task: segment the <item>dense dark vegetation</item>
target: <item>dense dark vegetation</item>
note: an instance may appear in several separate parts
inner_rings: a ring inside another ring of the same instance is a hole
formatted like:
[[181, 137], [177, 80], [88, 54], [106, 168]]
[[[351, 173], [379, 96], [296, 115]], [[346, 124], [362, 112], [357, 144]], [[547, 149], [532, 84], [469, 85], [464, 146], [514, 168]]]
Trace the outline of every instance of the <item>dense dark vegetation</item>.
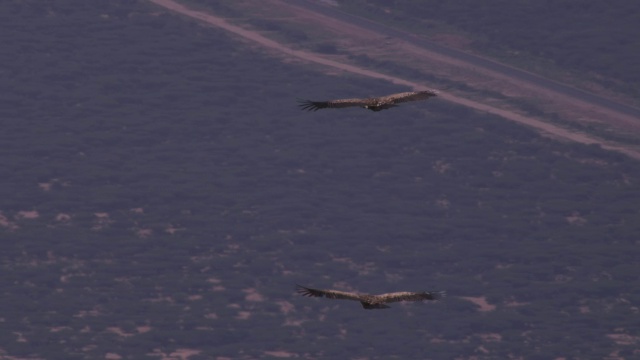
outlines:
[[473, 48], [481, 53], [490, 54], [521, 63], [535, 59], [555, 66], [568, 72], [583, 72], [583, 77], [597, 82], [606, 87], [640, 99], [640, 40], [637, 36], [640, 22], [640, 11], [636, 1], [630, 0], [584, 2], [573, 0], [512, 1], [498, 0], [483, 1], [481, 5], [472, 0], [441, 1], [437, 0], [400, 0], [391, 2], [384, 0], [340, 0], [345, 9], [365, 15], [392, 22], [400, 26], [411, 27], [417, 32], [427, 32], [446, 27], [450, 30], [462, 31], [473, 39]]
[[[0, 99], [2, 176], [0, 190], [0, 304], [0, 354], [26, 358], [91, 359], [117, 355], [135, 360], [187, 348], [202, 351], [189, 359], [269, 357], [267, 351], [284, 351], [317, 358], [455, 358], [476, 355], [480, 358], [603, 358], [614, 352], [627, 357], [636, 345], [617, 343], [611, 334], [637, 336], [638, 256], [640, 170], [637, 162], [597, 147], [553, 142], [508, 121], [451, 105], [436, 99], [374, 114], [364, 110], [300, 112], [295, 97], [321, 98], [390, 93], [404, 89], [369, 79], [329, 76], [310, 68], [285, 63], [244, 46], [226, 34], [167, 14], [144, 2], [56, 0], [0, 2], [4, 51], [0, 53]], [[334, 303], [298, 298], [292, 290], [295, 282], [326, 288], [341, 282], [362, 291], [447, 289], [450, 297], [440, 303], [397, 306], [387, 311], [365, 312], [355, 303]], [[461, 296], [483, 297], [497, 308], [485, 313]]]

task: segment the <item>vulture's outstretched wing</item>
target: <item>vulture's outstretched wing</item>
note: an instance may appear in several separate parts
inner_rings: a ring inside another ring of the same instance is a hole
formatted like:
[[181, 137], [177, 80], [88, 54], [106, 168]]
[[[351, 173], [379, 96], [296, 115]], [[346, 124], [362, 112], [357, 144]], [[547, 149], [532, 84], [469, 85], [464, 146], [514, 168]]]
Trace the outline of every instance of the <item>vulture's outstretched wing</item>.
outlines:
[[342, 299], [360, 301], [360, 295], [352, 293], [333, 290], [324, 290], [308, 288], [300, 285], [296, 285], [296, 291], [304, 296], [313, 297], [323, 297], [331, 299]]
[[355, 98], [351, 99], [342, 99], [325, 101], [321, 101], [299, 100], [300, 106], [303, 110], [314, 111], [325, 108], [335, 108], [356, 107], [360, 107], [364, 106], [368, 104], [369, 99], [358, 99]]
[[325, 108], [363, 107], [364, 108], [375, 111], [379, 111], [393, 107], [399, 103], [413, 101], [424, 100], [438, 95], [438, 92], [434, 90], [425, 90], [427, 91], [406, 92], [394, 94], [382, 97], [359, 99], [343, 99], [323, 101], [299, 100], [300, 106], [303, 110], [314, 111]]
[[438, 92], [433, 90], [425, 90], [427, 91], [406, 92], [394, 94], [380, 98], [381, 102], [390, 102], [394, 104], [405, 102], [416, 101], [421, 100], [425, 100], [431, 97], [434, 97], [438, 95]]
[[443, 291], [437, 291], [435, 292], [400, 292], [390, 293], [378, 295], [376, 297], [385, 303], [405, 301], [413, 301], [432, 300], [436, 300], [440, 299], [447, 294]]

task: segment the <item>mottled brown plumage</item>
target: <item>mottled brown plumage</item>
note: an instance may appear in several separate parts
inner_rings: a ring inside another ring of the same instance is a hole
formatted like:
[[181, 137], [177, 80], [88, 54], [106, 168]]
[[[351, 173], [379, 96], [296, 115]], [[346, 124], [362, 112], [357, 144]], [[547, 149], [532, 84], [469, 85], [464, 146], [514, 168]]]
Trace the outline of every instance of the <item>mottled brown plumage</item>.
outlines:
[[381, 309], [390, 308], [384, 303], [406, 301], [439, 300], [447, 294], [443, 291], [427, 292], [402, 292], [388, 293], [377, 295], [359, 294], [334, 290], [324, 290], [308, 288], [300, 285], [296, 285], [296, 291], [303, 296], [314, 297], [324, 297], [330, 299], [339, 299], [360, 301], [364, 309]]
[[404, 102], [423, 100], [437, 96], [438, 92], [434, 90], [425, 90], [427, 91], [406, 92], [394, 94], [382, 97], [360, 99], [356, 98], [348, 99], [341, 99], [325, 101], [320, 101], [300, 100], [300, 106], [303, 110], [314, 111], [325, 108], [362, 107], [374, 111], [379, 111], [397, 106], [396, 104]]

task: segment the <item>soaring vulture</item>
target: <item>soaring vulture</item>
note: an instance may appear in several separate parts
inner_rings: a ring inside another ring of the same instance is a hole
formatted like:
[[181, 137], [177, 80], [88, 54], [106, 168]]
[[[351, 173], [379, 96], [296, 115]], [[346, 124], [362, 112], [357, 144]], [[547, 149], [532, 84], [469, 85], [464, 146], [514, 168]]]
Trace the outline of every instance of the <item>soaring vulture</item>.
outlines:
[[438, 95], [438, 91], [432, 90], [425, 90], [427, 91], [405, 92], [380, 97], [361, 99], [354, 98], [352, 99], [341, 99], [325, 101], [320, 101], [300, 100], [300, 106], [303, 110], [316, 111], [320, 109], [329, 108], [362, 107], [374, 111], [379, 111], [397, 106], [398, 103], [413, 101], [424, 100]]
[[324, 297], [330, 299], [340, 299], [360, 301], [364, 309], [382, 309], [391, 308], [384, 303], [407, 301], [438, 300], [446, 295], [445, 291], [425, 292], [399, 292], [382, 294], [378, 295], [360, 294], [353, 293], [334, 290], [323, 290], [308, 288], [300, 285], [296, 285], [296, 290], [300, 295], [311, 297]]

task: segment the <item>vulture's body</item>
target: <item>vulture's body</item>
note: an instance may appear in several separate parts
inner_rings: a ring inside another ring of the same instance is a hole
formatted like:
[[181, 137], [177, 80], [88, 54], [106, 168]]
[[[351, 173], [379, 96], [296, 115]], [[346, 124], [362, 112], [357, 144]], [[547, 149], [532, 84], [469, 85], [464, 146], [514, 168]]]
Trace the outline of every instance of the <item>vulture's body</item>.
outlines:
[[302, 100], [300, 106], [303, 110], [316, 111], [320, 109], [331, 108], [360, 107], [374, 111], [379, 111], [395, 107], [399, 103], [413, 101], [425, 100], [431, 97], [437, 96], [438, 92], [434, 90], [425, 90], [427, 91], [406, 92], [394, 94], [382, 97], [360, 99], [356, 98], [350, 99], [342, 99], [323, 101], [318, 101]]
[[324, 290], [308, 288], [297, 284], [296, 288], [297, 292], [304, 296], [313, 297], [323, 297], [331, 299], [339, 299], [359, 301], [364, 309], [384, 309], [389, 308], [386, 303], [406, 301], [438, 300], [445, 296], [445, 291], [427, 292], [399, 292], [382, 294], [378, 295], [360, 294], [335, 290]]

